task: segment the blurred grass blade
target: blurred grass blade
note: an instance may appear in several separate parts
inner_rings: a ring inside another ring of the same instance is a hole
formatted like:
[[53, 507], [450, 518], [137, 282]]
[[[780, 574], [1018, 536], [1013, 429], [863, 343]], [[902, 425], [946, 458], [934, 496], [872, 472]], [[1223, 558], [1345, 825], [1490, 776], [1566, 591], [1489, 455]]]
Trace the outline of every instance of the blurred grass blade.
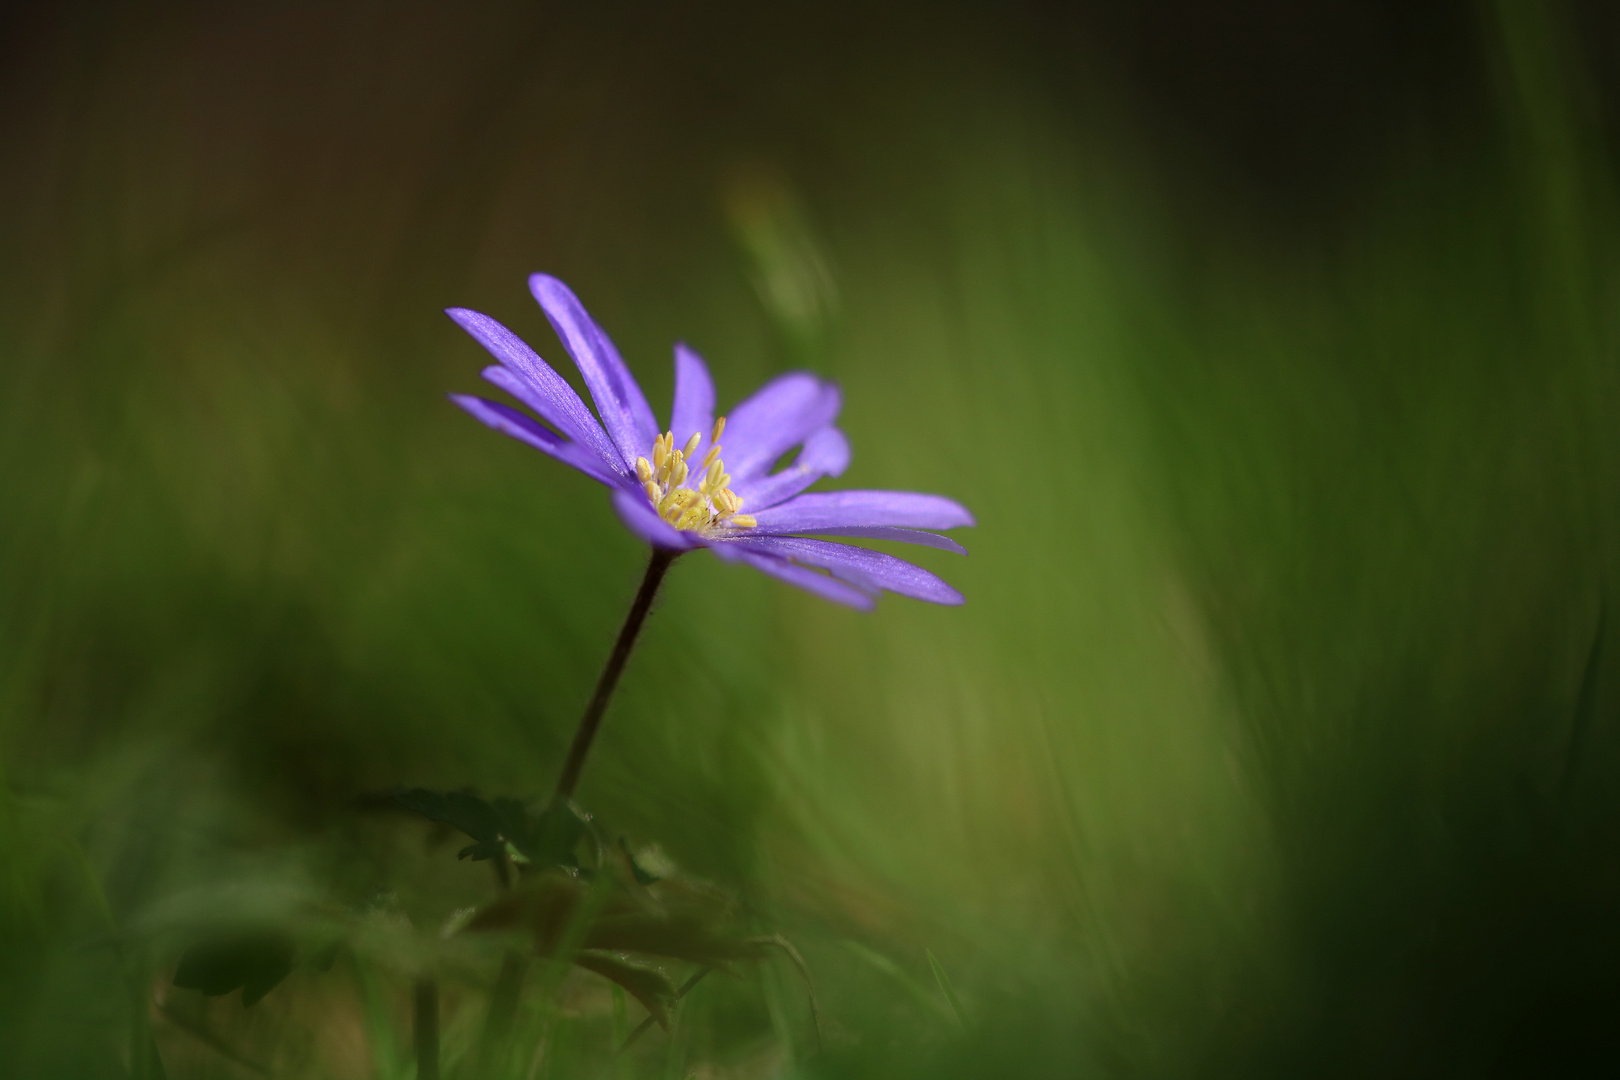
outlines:
[[875, 969], [890, 978], [929, 1014], [946, 1023], [959, 1023], [959, 1018], [947, 1005], [941, 1004], [937, 997], [922, 984], [908, 974], [889, 958], [865, 945], [852, 940], [846, 940], [845, 944], [849, 951]]
[[747, 943], [771, 947], [781, 950], [793, 965], [804, 984], [810, 1010], [815, 1041], [813, 1051], [819, 1054], [823, 1044], [823, 1035], [821, 1013], [813, 979], [801, 953], [787, 938], [780, 934], [774, 934], [748, 939]]
[[676, 986], [664, 972], [650, 964], [638, 963], [618, 954], [602, 950], [582, 949], [573, 956], [574, 963], [611, 981], [614, 985], [614, 1031], [623, 1025], [623, 997], [620, 988], [636, 997], [661, 1027], [668, 1028], [671, 1007], [676, 1000]]
[[615, 982], [611, 987], [612, 1022], [610, 1046], [616, 1054], [625, 1044], [629, 1033], [625, 989]]
[[935, 979], [959, 1025], [965, 1029], [968, 1025], [965, 1012], [947, 974], [932, 950], [927, 949], [926, 956]]

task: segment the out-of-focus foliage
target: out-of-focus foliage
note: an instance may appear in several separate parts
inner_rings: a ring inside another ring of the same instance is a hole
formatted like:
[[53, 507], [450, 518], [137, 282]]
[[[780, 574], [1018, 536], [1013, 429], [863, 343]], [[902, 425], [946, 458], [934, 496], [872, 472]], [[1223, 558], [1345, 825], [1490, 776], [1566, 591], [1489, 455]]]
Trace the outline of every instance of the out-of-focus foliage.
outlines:
[[[776, 371], [806, 363], [842, 381], [855, 460], [845, 484], [944, 491], [978, 513], [969, 558], [917, 553], [969, 596], [961, 610], [885, 601], [871, 617], [848, 613], [698, 554], [676, 565], [588, 766], [578, 799], [649, 875], [708, 883], [752, 941], [780, 933], [804, 955], [823, 1024], [788, 953], [702, 980], [617, 1063], [609, 1050], [645, 1013], [593, 974], [537, 962], [524, 979], [507, 1066], [524, 1076], [1556, 1075], [1609, 1055], [1620, 958], [1620, 729], [1616, 729], [1617, 255], [1610, 159], [1569, 11], [1517, 0], [1447, 14], [1476, 63], [1454, 76], [1462, 104], [1394, 106], [1320, 138], [1356, 147], [1315, 212], [1237, 188], [1215, 132], [1184, 133], [1154, 110], [1153, 77], [1082, 33], [1055, 46], [1035, 9], [534, 6], [490, 1], [466, 5], [38, 5], [7, 14], [0, 78], [0, 832], [0, 1073], [9, 1076], [412, 1076], [412, 985], [437, 977], [446, 1075], [471, 1075], [508, 942], [466, 929], [493, 894], [492, 861], [456, 860], [466, 838], [373, 798], [401, 787], [544, 797], [644, 559], [593, 484], [466, 420], [442, 395], [473, 388], [484, 357], [438, 310], [478, 307], [565, 361], [522, 281], [542, 268], [574, 285], [662, 406], [675, 339], [707, 356], [726, 404]], [[673, 961], [637, 984], [660, 1003], [696, 969]], [[1184, 42], [1196, 6], [1165, 4], [1163, 39]], [[1302, 200], [1331, 186], [1312, 171], [1282, 185]]]

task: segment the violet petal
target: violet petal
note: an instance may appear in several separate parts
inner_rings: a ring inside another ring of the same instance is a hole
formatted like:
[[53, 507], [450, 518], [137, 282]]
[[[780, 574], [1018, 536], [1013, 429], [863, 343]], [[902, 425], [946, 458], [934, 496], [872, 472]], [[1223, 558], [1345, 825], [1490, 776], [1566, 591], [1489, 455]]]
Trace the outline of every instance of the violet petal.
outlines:
[[797, 537], [758, 537], [728, 542], [747, 550], [789, 558], [797, 562], [824, 568], [840, 579], [866, 590], [885, 589], [908, 597], [945, 605], [960, 605], [965, 601], [959, 592], [932, 573], [898, 558], [865, 548]]
[[814, 432], [832, 423], [841, 408], [841, 395], [837, 385], [803, 372], [790, 372], [774, 379], [731, 411], [722, 441], [725, 449], [723, 457], [727, 471], [738, 480], [763, 474], [785, 453], [802, 442]]
[[873, 593], [806, 567], [798, 565], [771, 554], [733, 543], [710, 544], [716, 555], [728, 561], [741, 562], [772, 576], [829, 600], [863, 611], [871, 610], [876, 602]]
[[675, 345], [675, 384], [670, 430], [677, 446], [683, 446], [694, 432], [702, 435], [694, 453], [700, 457], [706, 450], [714, 422], [715, 392], [713, 382], [705, 363], [697, 353], [682, 343]]
[[533, 274], [529, 280], [531, 290], [578, 367], [591, 394], [604, 427], [628, 468], [633, 469], [636, 458], [650, 452], [658, 431], [655, 417], [645, 397], [605, 332], [591, 318], [572, 291], [560, 281], [546, 274]]
[[731, 487], [742, 498], [749, 513], [775, 505], [799, 493], [822, 477], [840, 475], [850, 462], [850, 449], [847, 439], [839, 429], [830, 426], [820, 429], [807, 439], [793, 464], [775, 473], [734, 480]]
[[471, 309], [451, 308], [445, 312], [505, 366], [512, 378], [492, 377], [489, 369], [483, 376], [527, 405], [566, 437], [594, 452], [616, 472], [630, 473], [598, 422], [573, 389], [521, 339], [498, 321]]
[[802, 494], [784, 503], [752, 513], [759, 525], [775, 533], [815, 531], [825, 528], [888, 526], [934, 530], [974, 525], [974, 519], [964, 506], [942, 496], [913, 492], [895, 491], [851, 490]]
[[[600, 471], [613, 478], [619, 483], [639, 487], [634, 474], [625, 470], [618, 453], [592, 418], [592, 424], [597, 437], [597, 445], [590, 447], [577, 441], [567, 443], [595, 464], [593, 469], [585, 469], [593, 475]], [[530, 384], [520, 374], [502, 365], [491, 365], [481, 372], [483, 379], [540, 413], [539, 405], [543, 403]], [[571, 464], [581, 468], [586, 467], [569, 458]]]
[[[840, 537], [883, 540], [926, 546], [963, 555], [967, 555], [967, 549], [951, 538], [927, 531], [883, 526], [867, 526], [863, 527], [832, 527], [811, 529], [804, 532], [820, 537]], [[744, 536], [764, 536], [787, 535], [762, 527], [745, 531]]]
[[488, 427], [516, 439], [561, 461], [605, 484], [616, 487], [621, 483], [619, 476], [609, 469], [597, 456], [576, 443], [570, 442], [526, 415], [505, 405], [468, 395], [450, 394], [450, 400]]
[[681, 532], [659, 517], [644, 495], [619, 488], [613, 494], [614, 509], [627, 527], [656, 548], [678, 551], [689, 550], [697, 545], [689, 533]]

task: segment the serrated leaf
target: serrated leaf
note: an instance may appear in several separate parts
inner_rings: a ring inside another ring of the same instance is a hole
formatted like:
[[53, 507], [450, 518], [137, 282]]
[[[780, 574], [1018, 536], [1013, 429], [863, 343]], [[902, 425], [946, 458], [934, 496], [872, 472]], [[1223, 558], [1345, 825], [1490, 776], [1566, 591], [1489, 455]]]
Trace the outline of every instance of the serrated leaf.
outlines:
[[498, 839], [493, 841], [477, 843], [463, 847], [457, 853], [458, 860], [464, 860], [470, 858], [474, 861], [484, 861], [495, 857], [505, 851], [505, 843]]
[[578, 865], [575, 850], [586, 829], [587, 820], [572, 800], [554, 800], [537, 817], [532, 819], [532, 827], [519, 846], [537, 863], [574, 867]]
[[439, 792], [421, 788], [392, 792], [388, 797], [394, 804], [436, 822], [456, 827], [477, 842], [458, 853], [458, 858], [488, 859], [503, 851], [502, 820], [493, 806], [470, 791]]
[[524, 858], [513, 860], [521, 866], [526, 861], [538, 867], [553, 865], [577, 869], [575, 849], [586, 828], [586, 819], [570, 801], [552, 802], [539, 815], [532, 814], [521, 800], [501, 796], [487, 801], [469, 790], [441, 792], [417, 788], [389, 793], [390, 802], [436, 822], [457, 828], [476, 842], [459, 850], [458, 858], [480, 861], [507, 855], [513, 848]]
[[295, 950], [294, 942], [281, 931], [260, 929], [231, 932], [203, 939], [192, 945], [182, 956], [173, 980], [174, 986], [198, 990], [207, 996], [220, 996], [241, 988], [244, 1008], [253, 1005], [285, 978], [291, 971]]
[[581, 967], [599, 974], [622, 987], [640, 1002], [659, 1025], [667, 1030], [669, 1026], [669, 1010], [677, 996], [677, 988], [664, 972], [653, 966], [635, 962], [623, 956], [602, 950], [587, 949], [575, 954], [574, 963]]

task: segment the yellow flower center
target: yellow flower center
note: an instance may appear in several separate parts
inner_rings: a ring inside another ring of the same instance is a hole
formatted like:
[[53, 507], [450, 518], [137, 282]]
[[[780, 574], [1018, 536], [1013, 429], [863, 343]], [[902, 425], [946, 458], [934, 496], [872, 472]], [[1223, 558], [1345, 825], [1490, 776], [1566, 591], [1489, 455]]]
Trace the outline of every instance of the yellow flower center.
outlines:
[[[723, 416], [715, 422], [709, 450], [694, 470], [688, 461], [701, 440], [701, 433], [694, 433], [682, 449], [675, 449], [672, 432], [665, 432], [655, 440], [651, 461], [641, 456], [636, 461], [637, 476], [659, 516], [676, 528], [687, 531], [704, 531], [715, 527], [752, 528], [758, 523], [752, 516], [738, 513], [744, 500], [729, 488], [730, 476], [725, 472], [720, 441], [726, 421]], [[688, 478], [698, 477], [695, 488], [686, 486]]]

